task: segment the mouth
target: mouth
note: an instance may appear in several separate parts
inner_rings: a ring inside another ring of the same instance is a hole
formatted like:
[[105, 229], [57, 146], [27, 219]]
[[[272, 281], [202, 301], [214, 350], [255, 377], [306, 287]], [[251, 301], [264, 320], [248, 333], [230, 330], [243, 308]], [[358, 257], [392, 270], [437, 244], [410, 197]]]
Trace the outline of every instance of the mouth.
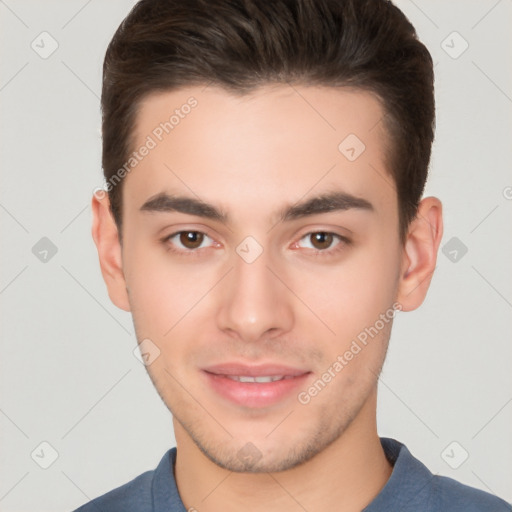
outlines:
[[260, 377], [244, 376], [222, 375], [221, 376], [240, 382], [251, 382], [260, 383], [275, 382], [280, 380], [289, 379], [295, 378], [296, 377], [279, 375], [277, 376], [258, 376]]
[[301, 386], [312, 372], [307, 370], [279, 365], [265, 365], [253, 366], [232, 363], [210, 367], [202, 370], [209, 388], [223, 399], [240, 406], [255, 408], [261, 408], [276, 404], [289, 398], [295, 390]]

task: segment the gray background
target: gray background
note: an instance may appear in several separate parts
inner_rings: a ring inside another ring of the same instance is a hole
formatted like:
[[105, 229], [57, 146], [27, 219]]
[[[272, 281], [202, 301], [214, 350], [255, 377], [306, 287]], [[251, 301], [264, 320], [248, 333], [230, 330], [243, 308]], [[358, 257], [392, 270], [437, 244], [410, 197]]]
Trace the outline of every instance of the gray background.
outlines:
[[[103, 55], [111, 36], [134, 2], [125, 0], [22, 1], [0, 0], [2, 62], [0, 80], [1, 120], [1, 149], [0, 218], [2, 229], [0, 296], [2, 311], [0, 374], [0, 426], [1, 432], [0, 511], [68, 511], [156, 466], [164, 452], [174, 444], [171, 416], [152, 387], [146, 370], [133, 354], [136, 344], [130, 315], [111, 305], [101, 276], [90, 232], [91, 218], [90, 197], [94, 188], [102, 184], [99, 98]], [[412, 22], [435, 61], [438, 128], [426, 195], [437, 195], [444, 204], [445, 233], [429, 296], [418, 311], [398, 315], [379, 390], [379, 434], [400, 440], [435, 473], [445, 475], [512, 500], [512, 385], [510, 332], [512, 291], [511, 199], [512, 49], [510, 31], [512, 0], [397, 1]], [[51, 49], [52, 39], [59, 45], [52, 55], [42, 58], [40, 53]]]

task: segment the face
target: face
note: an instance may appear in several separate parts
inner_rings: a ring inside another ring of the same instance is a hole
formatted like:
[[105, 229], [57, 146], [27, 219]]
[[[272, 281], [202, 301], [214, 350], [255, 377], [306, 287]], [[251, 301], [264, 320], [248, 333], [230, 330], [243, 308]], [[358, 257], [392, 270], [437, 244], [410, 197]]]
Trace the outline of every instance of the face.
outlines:
[[[293, 468], [325, 449], [357, 419], [375, 393], [377, 378], [385, 357], [401, 277], [403, 249], [399, 242], [397, 195], [385, 165], [386, 136], [381, 105], [370, 93], [345, 89], [269, 86], [239, 98], [219, 89], [198, 87], [152, 95], [141, 105], [136, 128], [136, 149], [145, 144], [152, 147], [124, 179], [123, 214], [122, 279], [126, 300], [110, 286], [113, 301], [132, 312], [137, 338], [158, 354], [146, 368], [160, 396], [173, 414], [177, 435], [189, 437], [210, 460], [231, 471], [275, 471]], [[171, 129], [164, 123], [178, 109]], [[287, 377], [271, 383], [266, 377]]]

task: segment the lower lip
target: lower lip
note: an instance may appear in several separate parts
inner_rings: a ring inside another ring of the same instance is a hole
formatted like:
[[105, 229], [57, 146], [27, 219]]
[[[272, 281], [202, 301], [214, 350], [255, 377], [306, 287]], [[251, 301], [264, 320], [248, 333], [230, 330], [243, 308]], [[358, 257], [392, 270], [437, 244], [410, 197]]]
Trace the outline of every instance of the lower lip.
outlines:
[[265, 383], [249, 382], [250, 383], [236, 381], [227, 377], [211, 373], [204, 371], [210, 386], [220, 395], [239, 405], [253, 408], [270, 406], [277, 403], [285, 398], [302, 385], [310, 374], [308, 373], [288, 379]]

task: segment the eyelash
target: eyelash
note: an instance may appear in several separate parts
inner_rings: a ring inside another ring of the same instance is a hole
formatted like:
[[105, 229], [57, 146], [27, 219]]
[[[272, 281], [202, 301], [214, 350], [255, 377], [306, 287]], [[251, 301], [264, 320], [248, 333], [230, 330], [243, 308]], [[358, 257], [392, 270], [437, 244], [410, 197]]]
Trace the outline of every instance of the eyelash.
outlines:
[[[312, 231], [303, 235], [295, 244], [307, 237], [315, 234], [322, 233], [328, 235], [333, 235], [334, 238], [338, 239], [338, 243], [332, 248], [323, 250], [315, 249], [310, 249], [310, 253], [315, 257], [322, 256], [326, 257], [335, 255], [341, 251], [347, 246], [351, 245], [351, 240], [343, 236], [333, 232], [323, 231]], [[161, 242], [166, 246], [166, 250], [173, 253], [189, 257], [190, 256], [196, 257], [201, 255], [203, 249], [207, 249], [208, 248], [184, 249], [176, 249], [170, 242], [171, 239], [183, 233], [196, 233], [201, 234], [211, 239], [206, 233], [195, 230], [182, 230], [173, 233], [163, 238]]]

